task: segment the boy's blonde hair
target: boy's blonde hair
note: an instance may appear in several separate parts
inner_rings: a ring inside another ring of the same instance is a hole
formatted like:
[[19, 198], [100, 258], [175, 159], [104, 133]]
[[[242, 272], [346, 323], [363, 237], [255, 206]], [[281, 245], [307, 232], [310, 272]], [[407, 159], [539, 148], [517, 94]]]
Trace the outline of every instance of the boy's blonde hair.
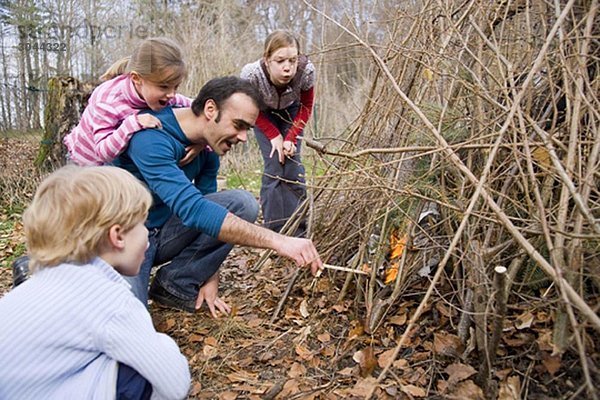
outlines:
[[289, 47], [297, 47], [299, 55], [300, 53], [300, 45], [298, 39], [291, 33], [287, 31], [283, 30], [276, 30], [269, 34], [266, 39], [264, 46], [264, 51], [263, 55], [265, 59], [268, 59], [273, 53], [282, 48]]
[[104, 244], [110, 227], [117, 224], [121, 225], [124, 231], [128, 231], [140, 222], [145, 220], [152, 202], [152, 197], [148, 191], [135, 177], [125, 170], [112, 166], [80, 167], [68, 165], [49, 175], [39, 186], [31, 203], [24, 213], [23, 218], [24, 227], [30, 259], [30, 267], [34, 269], [42, 267], [54, 266], [64, 262], [82, 264], [87, 263], [99, 254], [100, 246]]
[[131, 56], [123, 58], [114, 63], [100, 78], [103, 82], [109, 80], [119, 75], [132, 72], [139, 74], [142, 78], [154, 83], [177, 84], [181, 83], [187, 75], [187, 68], [183, 58], [181, 48], [173, 41], [165, 37], [148, 38], [141, 42], [135, 49]]

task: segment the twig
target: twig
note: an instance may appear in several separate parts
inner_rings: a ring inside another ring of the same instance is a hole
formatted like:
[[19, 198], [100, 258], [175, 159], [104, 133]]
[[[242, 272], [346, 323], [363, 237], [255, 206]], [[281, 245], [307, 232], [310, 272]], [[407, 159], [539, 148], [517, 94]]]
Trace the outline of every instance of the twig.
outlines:
[[269, 389], [267, 393], [262, 397], [262, 400], [272, 400], [276, 398], [279, 393], [283, 390], [284, 385], [286, 381], [285, 379], [279, 381]]
[[292, 288], [300, 273], [306, 269], [302, 268], [296, 268], [295, 272], [289, 281], [285, 291], [282, 296], [270, 320], [270, 323], [273, 324], [277, 318], [287, 299]]
[[359, 269], [354, 269], [346, 267], [339, 266], [328, 264], [323, 264], [324, 268], [334, 270], [352, 273], [365, 275], [369, 275], [369, 273], [361, 270]]

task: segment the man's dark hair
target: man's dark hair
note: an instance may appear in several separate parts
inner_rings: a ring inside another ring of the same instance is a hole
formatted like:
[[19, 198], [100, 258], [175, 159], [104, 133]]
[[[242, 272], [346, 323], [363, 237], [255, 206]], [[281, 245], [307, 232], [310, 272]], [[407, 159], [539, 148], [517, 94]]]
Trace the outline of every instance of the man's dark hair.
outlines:
[[248, 81], [235, 76], [228, 76], [210, 79], [202, 88], [199, 93], [192, 103], [191, 109], [195, 116], [201, 116], [206, 102], [210, 99], [214, 101], [218, 109], [222, 111], [222, 106], [234, 93], [242, 93], [250, 97], [259, 109], [263, 110], [262, 102], [259, 96], [257, 89]]

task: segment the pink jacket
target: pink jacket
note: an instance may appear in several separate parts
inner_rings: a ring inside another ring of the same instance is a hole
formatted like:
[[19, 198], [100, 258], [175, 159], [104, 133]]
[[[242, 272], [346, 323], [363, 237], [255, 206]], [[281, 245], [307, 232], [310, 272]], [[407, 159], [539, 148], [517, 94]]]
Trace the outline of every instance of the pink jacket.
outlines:
[[[79, 123], [64, 139], [64, 143], [69, 151], [70, 159], [76, 164], [84, 166], [95, 165], [100, 165], [110, 162], [125, 150], [132, 135], [143, 128], [137, 121], [137, 115], [139, 111], [148, 108], [147, 104], [138, 94], [129, 74], [123, 74], [103, 83], [94, 90], [90, 98]], [[177, 94], [168, 105], [188, 107], [191, 105], [191, 100], [183, 95]]]

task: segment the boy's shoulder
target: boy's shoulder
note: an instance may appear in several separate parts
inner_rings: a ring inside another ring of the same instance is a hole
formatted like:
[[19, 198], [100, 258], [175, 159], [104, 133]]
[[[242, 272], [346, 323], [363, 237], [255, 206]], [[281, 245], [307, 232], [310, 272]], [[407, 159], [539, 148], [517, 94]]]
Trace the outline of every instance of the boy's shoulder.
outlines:
[[69, 310], [85, 311], [83, 315], [99, 308], [116, 309], [133, 295], [127, 282], [114, 268], [99, 259], [95, 259], [87, 264], [80, 265], [65, 263], [55, 266], [42, 268], [33, 273], [32, 277], [13, 289], [5, 296], [7, 302], [13, 305], [31, 302], [31, 299], [45, 299], [43, 309], [49, 312], [62, 309], [65, 314]]

